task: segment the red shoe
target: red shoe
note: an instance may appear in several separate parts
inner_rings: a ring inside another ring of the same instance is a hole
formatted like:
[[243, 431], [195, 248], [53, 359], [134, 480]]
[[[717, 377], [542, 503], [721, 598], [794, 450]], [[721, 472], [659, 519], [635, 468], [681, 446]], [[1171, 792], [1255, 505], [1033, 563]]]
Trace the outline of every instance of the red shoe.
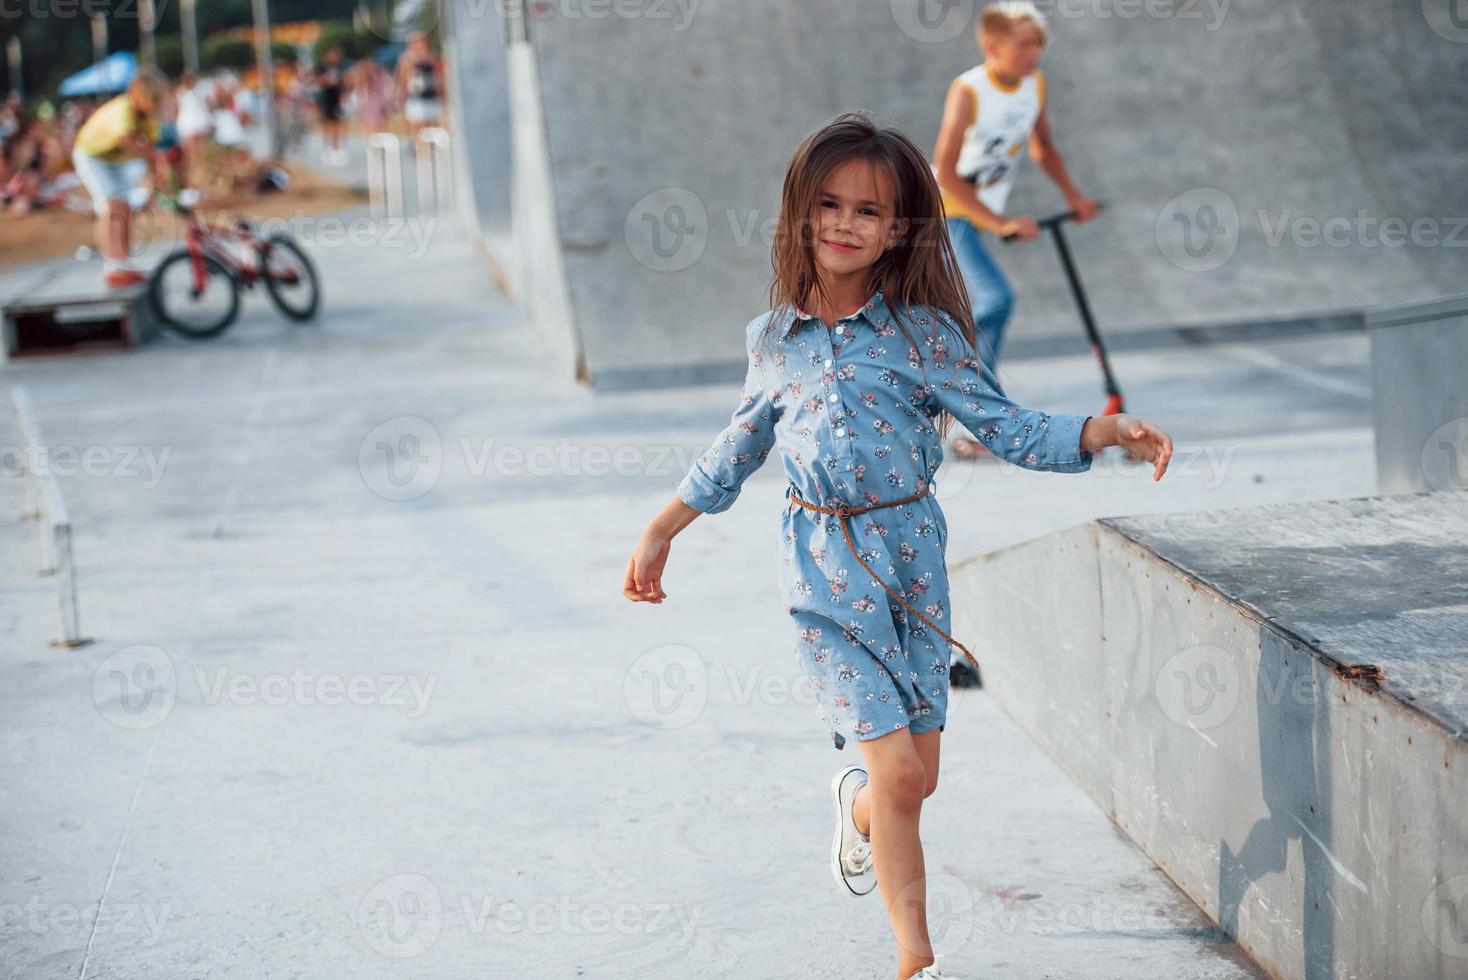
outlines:
[[124, 288], [142, 284], [147, 281], [147, 276], [138, 270], [130, 269], [107, 270], [104, 274], [104, 281], [109, 288]]

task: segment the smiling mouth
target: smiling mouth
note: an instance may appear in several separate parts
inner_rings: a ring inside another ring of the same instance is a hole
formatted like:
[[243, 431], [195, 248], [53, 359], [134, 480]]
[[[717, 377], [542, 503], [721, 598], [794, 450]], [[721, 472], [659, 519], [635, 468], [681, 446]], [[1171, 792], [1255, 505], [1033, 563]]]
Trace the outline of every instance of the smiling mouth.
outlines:
[[839, 251], [844, 251], [848, 252], [857, 250], [858, 246], [852, 244], [848, 244], [830, 240], [823, 240], [827, 246]]

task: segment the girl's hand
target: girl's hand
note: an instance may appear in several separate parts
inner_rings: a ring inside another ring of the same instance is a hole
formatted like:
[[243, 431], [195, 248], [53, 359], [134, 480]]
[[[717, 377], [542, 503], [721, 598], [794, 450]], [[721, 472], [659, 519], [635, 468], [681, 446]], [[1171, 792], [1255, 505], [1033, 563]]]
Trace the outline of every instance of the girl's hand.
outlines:
[[1154, 481], [1160, 480], [1166, 470], [1172, 455], [1172, 442], [1169, 436], [1157, 426], [1128, 414], [1123, 413], [1115, 417], [1117, 444], [1125, 450], [1131, 458], [1155, 463]]
[[629, 601], [659, 603], [667, 597], [661, 586], [661, 576], [670, 551], [671, 539], [658, 536], [650, 531], [645, 531], [636, 544], [630, 557], [624, 581], [623, 594]]

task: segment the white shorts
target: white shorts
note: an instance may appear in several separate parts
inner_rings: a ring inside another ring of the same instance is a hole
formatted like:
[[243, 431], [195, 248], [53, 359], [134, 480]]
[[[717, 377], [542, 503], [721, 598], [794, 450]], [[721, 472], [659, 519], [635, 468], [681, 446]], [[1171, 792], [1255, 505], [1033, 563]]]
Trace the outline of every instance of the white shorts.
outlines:
[[426, 99], [410, 97], [406, 101], [404, 108], [405, 118], [412, 123], [428, 123], [438, 121], [440, 114], [440, 102], [436, 99]]
[[213, 141], [222, 146], [232, 148], [243, 145], [246, 141], [246, 133], [239, 116], [233, 111], [226, 109], [219, 109], [213, 114]]
[[199, 114], [191, 113], [186, 115], [184, 112], [180, 111], [176, 124], [176, 128], [180, 139], [185, 141], [195, 136], [207, 135], [212, 127], [212, 121], [207, 113]]
[[75, 148], [72, 159], [75, 171], [91, 197], [95, 212], [100, 215], [107, 211], [109, 200], [124, 198], [132, 209], [139, 209], [147, 203], [148, 189], [142, 186], [148, 173], [149, 162], [142, 158], [132, 158], [116, 163], [101, 160]]

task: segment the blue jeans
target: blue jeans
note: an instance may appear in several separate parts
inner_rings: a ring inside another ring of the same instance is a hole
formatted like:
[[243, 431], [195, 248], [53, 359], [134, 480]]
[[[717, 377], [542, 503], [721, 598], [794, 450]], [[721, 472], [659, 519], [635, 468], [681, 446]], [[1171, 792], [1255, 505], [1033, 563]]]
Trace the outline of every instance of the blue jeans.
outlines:
[[980, 334], [979, 355], [989, 369], [996, 373], [1006, 325], [1013, 311], [1015, 295], [1007, 280], [983, 246], [981, 230], [964, 218], [946, 218], [946, 224], [973, 307], [973, 314]]

